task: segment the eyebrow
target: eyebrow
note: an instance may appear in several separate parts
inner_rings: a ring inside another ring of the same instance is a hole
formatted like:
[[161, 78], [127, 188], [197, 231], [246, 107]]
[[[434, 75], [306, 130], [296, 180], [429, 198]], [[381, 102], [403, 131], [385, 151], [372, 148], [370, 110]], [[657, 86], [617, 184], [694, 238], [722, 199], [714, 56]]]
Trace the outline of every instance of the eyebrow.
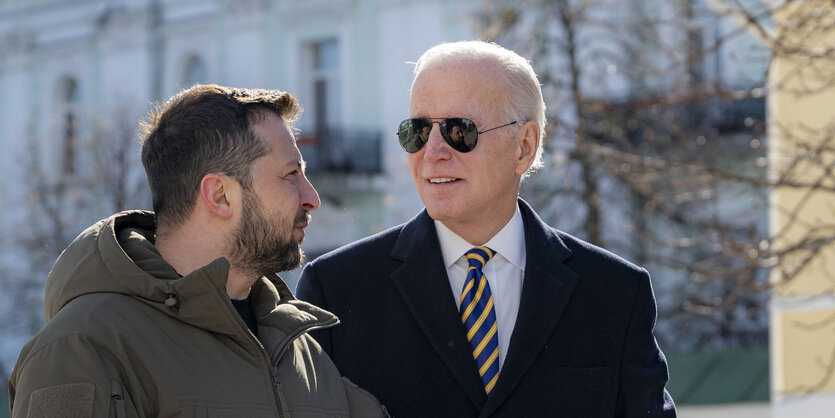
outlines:
[[298, 166], [301, 172], [304, 173], [305, 173], [307, 168], [307, 164], [305, 160], [299, 160], [298, 162]]

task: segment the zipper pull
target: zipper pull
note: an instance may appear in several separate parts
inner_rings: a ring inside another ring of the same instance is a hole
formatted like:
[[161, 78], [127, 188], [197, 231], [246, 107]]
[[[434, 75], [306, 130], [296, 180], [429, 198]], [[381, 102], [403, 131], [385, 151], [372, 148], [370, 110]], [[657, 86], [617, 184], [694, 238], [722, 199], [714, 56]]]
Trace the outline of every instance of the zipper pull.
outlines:
[[113, 400], [113, 404], [115, 408], [115, 416], [118, 418], [123, 418], [127, 417], [124, 398], [123, 394], [124, 392], [122, 384], [118, 380], [112, 379], [111, 382], [111, 399]]

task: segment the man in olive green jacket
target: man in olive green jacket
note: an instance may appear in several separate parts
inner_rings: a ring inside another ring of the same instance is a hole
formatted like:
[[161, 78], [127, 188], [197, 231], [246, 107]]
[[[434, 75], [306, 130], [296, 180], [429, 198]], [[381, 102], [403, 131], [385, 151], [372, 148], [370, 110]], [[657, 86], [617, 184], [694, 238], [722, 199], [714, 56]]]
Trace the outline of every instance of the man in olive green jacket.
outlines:
[[296, 299], [275, 272], [296, 267], [304, 256], [299, 247], [312, 210], [319, 206], [318, 196], [304, 174], [304, 166], [290, 127], [300, 111], [294, 96], [279, 91], [234, 89], [211, 85], [194, 87], [174, 97], [147, 120], [142, 156], [151, 188], [155, 212], [127, 211], [106, 218], [82, 232], [59, 257], [47, 279], [45, 299], [46, 326], [24, 347], [8, 383], [12, 417], [199, 416], [255, 417], [382, 416], [385, 412], [374, 397], [341, 377], [335, 366], [307, 332], [339, 323], [334, 315]]

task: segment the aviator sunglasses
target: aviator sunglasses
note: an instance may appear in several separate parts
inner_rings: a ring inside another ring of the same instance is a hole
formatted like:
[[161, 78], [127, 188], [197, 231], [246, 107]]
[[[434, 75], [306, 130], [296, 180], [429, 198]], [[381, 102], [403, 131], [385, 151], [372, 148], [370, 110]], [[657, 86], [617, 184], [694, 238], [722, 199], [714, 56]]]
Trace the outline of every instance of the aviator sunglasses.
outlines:
[[457, 151], [463, 153], [471, 151], [476, 147], [479, 135], [500, 128], [516, 124], [517, 120], [499, 126], [479, 131], [476, 125], [471, 119], [454, 117], [452, 118], [412, 118], [402, 121], [399, 126], [397, 134], [402, 147], [406, 152], [414, 153], [420, 150], [426, 143], [435, 121], [439, 121], [441, 135], [447, 144]]

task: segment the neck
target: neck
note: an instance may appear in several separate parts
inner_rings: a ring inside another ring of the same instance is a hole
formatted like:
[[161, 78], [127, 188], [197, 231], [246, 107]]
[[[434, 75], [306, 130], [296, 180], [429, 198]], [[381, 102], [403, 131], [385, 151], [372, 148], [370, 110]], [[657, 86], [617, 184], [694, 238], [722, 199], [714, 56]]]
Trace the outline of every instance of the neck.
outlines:
[[248, 298], [250, 290], [254, 283], [257, 281], [258, 277], [257, 277], [234, 268], [230, 268], [226, 286], [227, 293], [231, 299], [240, 300]]
[[206, 265], [218, 257], [212, 257], [212, 253], [207, 250], [206, 246], [210, 240], [200, 238], [195, 234], [190, 233], [188, 228], [182, 227], [173, 232], [167, 232], [163, 234], [158, 233], [155, 245], [162, 256], [180, 275], [184, 276]]
[[[223, 246], [225, 242], [221, 235], [213, 233], [208, 229], [197, 230], [191, 227], [188, 222], [175, 230], [158, 233], [155, 245], [162, 256], [180, 275], [185, 276], [205, 266], [218, 258], [226, 256]], [[251, 287], [258, 278], [231, 266], [227, 277], [226, 290], [230, 298], [240, 300], [247, 298]]]
[[474, 246], [480, 246], [485, 244], [503, 228], [508, 223], [515, 213], [516, 207], [516, 201], [514, 200], [512, 205], [501, 208], [497, 207], [484, 219], [475, 219], [458, 222], [448, 221], [442, 221], [443, 224], [453, 232]]

